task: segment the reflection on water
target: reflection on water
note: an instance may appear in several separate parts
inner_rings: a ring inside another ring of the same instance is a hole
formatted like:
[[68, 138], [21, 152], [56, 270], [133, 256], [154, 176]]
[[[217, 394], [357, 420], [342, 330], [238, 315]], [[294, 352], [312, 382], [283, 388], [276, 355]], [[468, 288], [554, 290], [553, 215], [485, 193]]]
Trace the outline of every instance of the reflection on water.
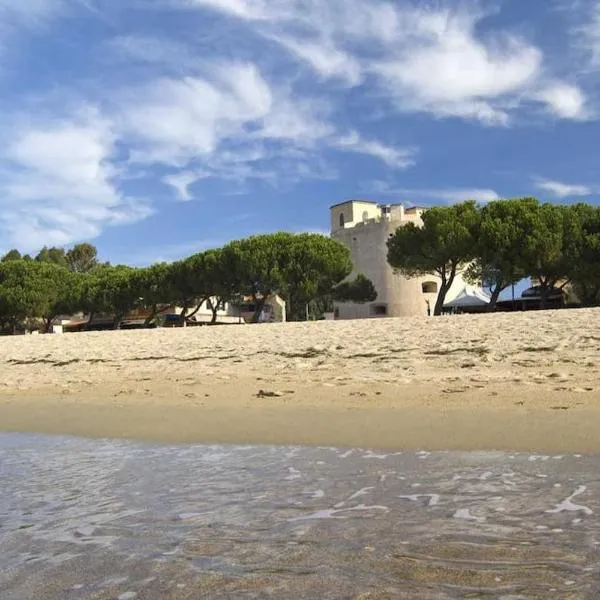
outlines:
[[319, 448], [198, 446], [156, 446], [132, 443], [0, 433], [0, 596], [3, 600], [44, 599], [108, 599], [287, 598], [293, 599], [492, 598], [511, 600], [530, 598], [600, 598], [600, 457], [511, 455], [503, 453], [381, 452]]

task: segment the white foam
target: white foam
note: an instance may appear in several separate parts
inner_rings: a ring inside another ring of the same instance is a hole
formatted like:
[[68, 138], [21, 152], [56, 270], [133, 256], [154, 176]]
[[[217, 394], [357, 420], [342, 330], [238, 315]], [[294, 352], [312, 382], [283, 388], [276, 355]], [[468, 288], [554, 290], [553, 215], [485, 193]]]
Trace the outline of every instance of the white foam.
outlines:
[[439, 502], [440, 498], [439, 494], [415, 494], [413, 495], [401, 495], [397, 497], [400, 499], [404, 499], [412, 501], [419, 501], [420, 498], [430, 498], [426, 505], [430, 507], [437, 505]]
[[374, 459], [383, 460], [385, 459], [390, 455], [386, 454], [378, 454], [371, 451], [367, 451], [367, 453], [361, 457], [364, 459]]
[[459, 509], [454, 513], [453, 518], [458, 519], [472, 521], [481, 522], [485, 521], [485, 517], [478, 517], [471, 514], [469, 509], [468, 508], [464, 509]]
[[563, 501], [560, 503], [553, 509], [546, 510], [545, 512], [551, 514], [555, 514], [563, 512], [578, 512], [580, 511], [587, 515], [591, 515], [594, 513], [590, 508], [583, 505], [579, 505], [572, 502], [573, 498], [584, 493], [588, 487], [585, 486], [579, 486], [576, 491]]
[[487, 471], [480, 475], [479, 479], [482, 481], [484, 481], [490, 478], [493, 474], [493, 472], [489, 471]]
[[288, 472], [290, 474], [283, 479], [287, 480], [293, 480], [301, 478], [301, 472], [293, 467], [288, 467]]
[[303, 492], [306, 494], [310, 495], [310, 497], [315, 499], [324, 497], [325, 496], [325, 492], [324, 491], [319, 489], [319, 490]]
[[368, 487], [365, 487], [359, 490], [350, 496], [347, 500], [348, 501], [358, 497], [363, 496], [369, 493], [370, 490], [374, 489], [373, 485]]
[[129, 591], [122, 594], [117, 597], [117, 600], [132, 600], [137, 597], [137, 593], [135, 592]]
[[551, 457], [547, 455], [532, 455], [528, 457], [528, 461], [531, 462], [535, 462], [539, 460], [544, 461], [548, 461]]
[[177, 519], [182, 520], [188, 520], [196, 518], [202, 516], [202, 513], [181, 513], [177, 515]]
[[359, 505], [352, 507], [336, 509], [337, 508], [326, 509], [314, 512], [304, 516], [288, 519], [289, 522], [309, 520], [320, 519], [347, 519], [347, 516], [335, 516], [339, 513], [354, 511], [362, 511], [381, 510], [386, 512], [390, 511], [388, 507], [379, 505], [370, 505], [359, 504]]

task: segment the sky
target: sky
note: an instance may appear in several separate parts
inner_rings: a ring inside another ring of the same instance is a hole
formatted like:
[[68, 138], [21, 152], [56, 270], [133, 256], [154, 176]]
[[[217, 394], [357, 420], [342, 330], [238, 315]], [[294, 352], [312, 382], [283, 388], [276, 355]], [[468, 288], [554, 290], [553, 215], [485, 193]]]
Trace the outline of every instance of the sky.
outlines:
[[600, 135], [600, 0], [0, 0], [0, 253], [12, 248], [34, 253], [44, 245], [68, 246], [83, 241], [95, 243], [103, 260], [138, 265], [174, 260], [252, 234], [279, 230], [328, 232], [330, 205], [352, 198], [423, 205], [447, 204], [471, 198], [485, 203], [503, 197], [532, 196], [551, 202], [597, 202], [600, 189], [597, 146]]

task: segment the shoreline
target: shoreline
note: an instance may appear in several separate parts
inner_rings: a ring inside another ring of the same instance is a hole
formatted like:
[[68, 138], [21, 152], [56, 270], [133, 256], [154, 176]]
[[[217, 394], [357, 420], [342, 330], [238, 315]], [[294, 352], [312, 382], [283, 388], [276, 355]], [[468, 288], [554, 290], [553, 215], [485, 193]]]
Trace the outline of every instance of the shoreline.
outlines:
[[472, 315], [433, 319], [392, 319], [202, 328], [87, 333], [0, 338], [0, 430], [165, 442], [331, 446], [392, 449], [521, 451], [539, 453], [600, 453], [600, 322], [598, 309], [510, 314]]
[[[350, 386], [345, 396], [322, 397], [324, 389], [296, 386], [295, 393], [274, 397], [245, 396], [252, 382], [235, 380], [212, 388], [208, 398], [194, 385], [186, 386], [187, 402], [175, 401], [164, 394], [124, 396], [118, 393], [119, 386], [105, 387], [100, 395], [98, 389], [83, 400], [74, 396], [44, 391], [33, 394], [4, 394], [0, 396], [0, 431], [134, 440], [147, 442], [205, 444], [327, 446], [389, 450], [503, 451], [542, 453], [575, 453], [600, 454], [600, 440], [597, 434], [597, 425], [600, 420], [600, 397], [594, 395], [578, 405], [572, 401], [567, 402], [558, 394], [552, 394], [543, 400], [513, 400], [510, 406], [485, 406], [486, 393], [462, 394], [460, 398], [433, 398], [437, 391], [429, 387], [408, 386], [400, 398], [397, 386], [379, 386], [379, 395], [375, 396], [372, 387]], [[511, 390], [499, 386], [496, 397], [508, 399]], [[368, 397], [377, 404], [368, 406]]]

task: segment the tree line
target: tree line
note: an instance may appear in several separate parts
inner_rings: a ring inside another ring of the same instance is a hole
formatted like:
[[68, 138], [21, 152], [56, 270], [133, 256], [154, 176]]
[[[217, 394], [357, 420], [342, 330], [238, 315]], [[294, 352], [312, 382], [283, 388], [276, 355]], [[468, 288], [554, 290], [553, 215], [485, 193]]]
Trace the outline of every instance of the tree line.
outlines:
[[117, 329], [127, 313], [140, 308], [147, 310], [146, 326], [158, 320], [161, 313], [173, 306], [182, 307], [179, 317], [182, 322], [191, 317], [205, 304], [212, 312], [212, 323], [216, 322], [219, 310], [227, 303], [240, 304], [243, 297], [250, 297], [255, 308], [253, 321], [257, 321], [269, 296], [276, 293], [286, 299], [288, 318], [298, 321], [306, 318], [308, 304], [320, 313], [330, 308], [334, 299], [361, 302], [374, 300], [377, 295], [371, 281], [361, 275], [350, 281], [346, 280], [353, 269], [349, 248], [324, 235], [277, 232], [233, 241], [221, 248], [211, 249], [172, 263], [158, 263], [142, 268], [99, 262], [95, 246], [80, 243], [67, 251], [61, 248], [43, 248], [34, 258], [11, 249], [0, 261], [0, 328], [14, 331], [33, 321], [41, 321], [43, 330], [49, 332], [57, 315], [83, 313], [88, 316], [88, 324], [98, 315], [112, 315]]
[[422, 214], [423, 226], [410, 223], [397, 229], [387, 242], [388, 261], [393, 268], [406, 276], [439, 275], [441, 283], [434, 311], [435, 316], [441, 314], [447, 292], [460, 272], [470, 283], [483, 284], [491, 290], [490, 310], [494, 310], [500, 293], [508, 287], [527, 277], [531, 277], [539, 287], [541, 307], [545, 307], [550, 295], [555, 289], [570, 285], [583, 306], [600, 305], [600, 207], [584, 203], [561, 205], [540, 202], [534, 198], [517, 198], [491, 202], [482, 206], [470, 201], [454, 205], [428, 209]]

